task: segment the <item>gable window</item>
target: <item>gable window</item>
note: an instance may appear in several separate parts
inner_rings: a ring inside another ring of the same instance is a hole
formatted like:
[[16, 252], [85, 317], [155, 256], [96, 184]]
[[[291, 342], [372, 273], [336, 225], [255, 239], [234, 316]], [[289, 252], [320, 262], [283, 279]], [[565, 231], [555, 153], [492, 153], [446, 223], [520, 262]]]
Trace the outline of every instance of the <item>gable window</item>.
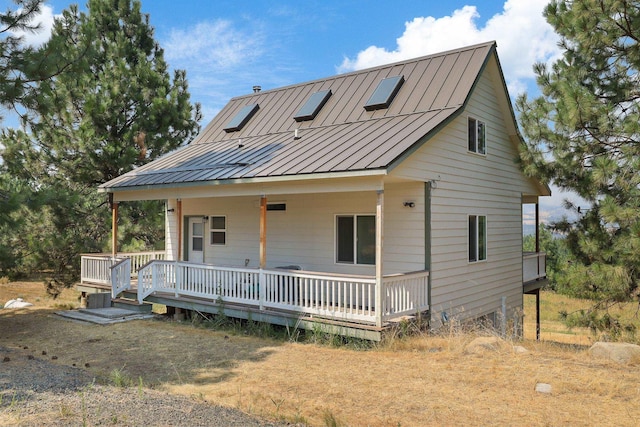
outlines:
[[487, 252], [487, 221], [486, 216], [469, 215], [468, 220], [468, 236], [469, 242], [468, 246], [469, 250], [469, 262], [474, 262], [486, 260]]
[[468, 150], [475, 153], [480, 154], [486, 154], [486, 140], [485, 136], [486, 132], [485, 128], [485, 123], [474, 118], [468, 117]]
[[226, 245], [226, 216], [210, 216], [210, 245]]
[[375, 265], [375, 244], [376, 240], [375, 229], [375, 215], [338, 215], [336, 218], [336, 263]]

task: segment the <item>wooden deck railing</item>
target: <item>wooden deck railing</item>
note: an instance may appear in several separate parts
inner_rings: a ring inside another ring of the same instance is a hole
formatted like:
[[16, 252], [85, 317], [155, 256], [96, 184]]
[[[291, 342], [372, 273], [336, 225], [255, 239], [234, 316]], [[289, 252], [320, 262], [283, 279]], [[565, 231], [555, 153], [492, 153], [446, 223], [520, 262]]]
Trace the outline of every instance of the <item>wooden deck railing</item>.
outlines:
[[134, 278], [140, 268], [152, 260], [157, 259], [165, 259], [165, 251], [149, 251], [145, 252], [123, 253], [114, 257], [110, 254], [87, 254], [81, 255], [81, 282], [87, 282], [111, 285], [111, 267], [126, 258], [130, 260], [130, 273]]
[[523, 283], [530, 282], [538, 279], [542, 279], [546, 277], [546, 253], [542, 252], [537, 253], [535, 252], [527, 252], [523, 254]]
[[428, 293], [428, 272], [423, 271], [418, 272], [386, 276], [383, 279], [384, 290], [382, 303], [383, 303], [382, 321], [387, 320], [424, 311], [429, 308]]
[[119, 261], [111, 267], [111, 278], [112, 294], [112, 298], [116, 298], [121, 292], [125, 290], [130, 289], [131, 285], [131, 258], [124, 258]]
[[[182, 262], [156, 260], [148, 264], [138, 272], [138, 299], [141, 303], [146, 297], [156, 292], [170, 293], [177, 297], [187, 296], [253, 305], [262, 309], [267, 307], [353, 321], [376, 322], [375, 299], [375, 278], [367, 276], [352, 276], [336, 274], [273, 269], [232, 268]], [[427, 270], [417, 273], [388, 276], [383, 279], [383, 294], [381, 315], [384, 320], [428, 309], [427, 294]]]

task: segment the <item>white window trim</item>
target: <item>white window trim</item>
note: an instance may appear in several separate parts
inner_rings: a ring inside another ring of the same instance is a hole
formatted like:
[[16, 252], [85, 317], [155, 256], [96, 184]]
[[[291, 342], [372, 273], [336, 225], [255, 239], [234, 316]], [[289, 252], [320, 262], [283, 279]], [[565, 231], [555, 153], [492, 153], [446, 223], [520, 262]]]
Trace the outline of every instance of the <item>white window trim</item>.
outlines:
[[[365, 213], [342, 213], [334, 214], [333, 226], [334, 228], [334, 264], [342, 266], [367, 267], [375, 267], [375, 262], [372, 264], [361, 264], [357, 262], [357, 246], [358, 242], [357, 235], [357, 217], [362, 216], [370, 216], [375, 218], [376, 214], [364, 212]], [[341, 261], [338, 261], [338, 241], [337, 218], [340, 217], [354, 217], [354, 234], [353, 253], [354, 259], [353, 263]]]
[[[227, 215], [213, 214], [215, 215], [209, 215], [209, 220], [207, 221], [208, 235], [208, 245], [218, 247], [227, 246], [228, 238], [229, 235], [228, 230], [228, 219]], [[216, 243], [212, 243], [212, 232], [225, 232], [225, 243], [223, 244]], [[223, 217], [225, 220], [225, 229], [216, 229], [212, 228], [212, 222], [214, 217]]]
[[[470, 115], [467, 118], [466, 126], [467, 132], [466, 131], [467, 136], [466, 141], [467, 148], [467, 152], [481, 156], [486, 157], [487, 153], [487, 126], [485, 121], [478, 119], [476, 116]], [[475, 137], [475, 150], [469, 150], [469, 120], [475, 120], [476, 124], [474, 128], [476, 134]], [[477, 123], [481, 123], [483, 125], [484, 133], [484, 152], [478, 152], [478, 133], [477, 131], [478, 127]]]
[[[467, 260], [469, 264], [474, 264], [487, 262], [488, 256], [488, 219], [487, 215], [477, 214], [468, 214], [467, 217]], [[471, 231], [469, 227], [470, 217], [476, 217], [475, 225], [476, 229], [475, 242], [475, 260], [469, 259], [470, 243]], [[485, 259], [479, 259], [480, 249], [480, 235], [479, 218], [485, 218], [485, 230], [484, 247], [484, 251]]]

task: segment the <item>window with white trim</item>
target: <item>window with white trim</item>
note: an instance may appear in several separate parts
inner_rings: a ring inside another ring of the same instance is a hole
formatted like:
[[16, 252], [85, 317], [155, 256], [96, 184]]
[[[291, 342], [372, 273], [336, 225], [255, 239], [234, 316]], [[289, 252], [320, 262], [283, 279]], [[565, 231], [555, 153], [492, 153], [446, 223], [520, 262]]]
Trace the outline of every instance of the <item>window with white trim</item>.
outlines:
[[375, 265], [375, 260], [376, 236], [375, 232], [376, 226], [374, 215], [336, 215], [336, 263]]
[[475, 153], [480, 154], [486, 154], [486, 128], [485, 123], [469, 116], [468, 121], [468, 150]]
[[226, 245], [226, 234], [227, 230], [226, 225], [226, 216], [210, 216], [210, 245]]
[[468, 220], [468, 238], [469, 258], [469, 262], [474, 262], [486, 260], [487, 254], [487, 221], [486, 216], [469, 215]]

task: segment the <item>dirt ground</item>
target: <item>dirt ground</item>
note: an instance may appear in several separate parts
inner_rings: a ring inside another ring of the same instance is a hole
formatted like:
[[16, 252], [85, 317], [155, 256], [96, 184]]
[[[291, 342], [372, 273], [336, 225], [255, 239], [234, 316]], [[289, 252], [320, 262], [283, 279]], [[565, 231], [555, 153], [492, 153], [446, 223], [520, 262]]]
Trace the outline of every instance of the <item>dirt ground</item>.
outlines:
[[[188, 397], [194, 401], [226, 406], [266, 419], [311, 425], [378, 426], [471, 425], [598, 425], [635, 426], [640, 418], [640, 373], [638, 365], [620, 365], [590, 358], [586, 347], [528, 340], [503, 345], [499, 350], [475, 354], [467, 354], [463, 348], [473, 337], [468, 335], [426, 336], [397, 341], [377, 349], [362, 351], [264, 339], [159, 320], [135, 321], [104, 326], [69, 321], [53, 314], [55, 303], [29, 285], [0, 284], [0, 303], [4, 303], [8, 293], [20, 291], [25, 299], [35, 303], [33, 308], [17, 310], [0, 309], [0, 346], [25, 350], [58, 366], [80, 368], [101, 383], [112, 381], [114, 372], [131, 379], [133, 384]], [[540, 393], [535, 390], [538, 383], [550, 384], [552, 393]], [[76, 296], [72, 293], [63, 295], [62, 304], [72, 304]], [[522, 345], [530, 351], [523, 354], [514, 351], [514, 345]]]

